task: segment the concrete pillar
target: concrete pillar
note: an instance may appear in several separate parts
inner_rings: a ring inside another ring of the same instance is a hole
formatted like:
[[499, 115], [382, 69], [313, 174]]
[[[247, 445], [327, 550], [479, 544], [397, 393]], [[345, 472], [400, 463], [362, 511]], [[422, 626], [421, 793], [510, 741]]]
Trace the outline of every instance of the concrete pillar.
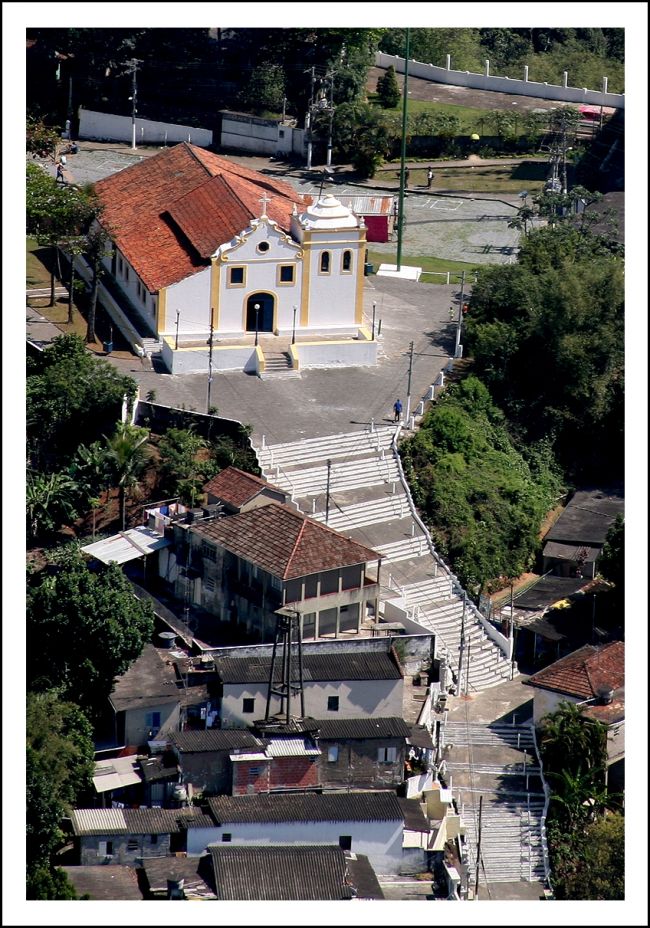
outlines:
[[525, 65], [524, 68], [524, 81], [527, 82], [528, 82], [529, 65]]
[[608, 79], [605, 75], [602, 80], [602, 91], [603, 93], [607, 93], [608, 81]]
[[447, 54], [449, 55], [446, 55], [446, 70], [450, 70], [451, 68], [451, 55]]
[[563, 87], [568, 87], [568, 72], [564, 70], [563, 75]]
[[429, 389], [429, 393], [428, 398], [429, 400], [433, 400], [435, 395], [435, 386], [436, 385], [432, 384]]
[[264, 449], [266, 448], [265, 435], [262, 435], [262, 442], [261, 446], [263, 450]]
[[459, 343], [457, 347], [456, 346], [455, 358], [458, 359], [462, 358], [463, 354], [463, 345]]
[[490, 68], [490, 64], [489, 59], [485, 59], [485, 76], [489, 78]]

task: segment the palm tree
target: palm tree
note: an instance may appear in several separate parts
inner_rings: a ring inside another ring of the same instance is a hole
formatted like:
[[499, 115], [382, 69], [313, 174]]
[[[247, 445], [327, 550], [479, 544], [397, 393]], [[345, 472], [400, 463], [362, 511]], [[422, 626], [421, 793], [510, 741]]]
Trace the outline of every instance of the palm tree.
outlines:
[[126, 503], [127, 491], [136, 485], [145, 468], [148, 457], [148, 452], [144, 446], [149, 437], [148, 429], [141, 428], [121, 421], [111, 439], [106, 438], [109, 465], [119, 491], [119, 498], [120, 520], [123, 531], [126, 526]]
[[101, 226], [97, 225], [87, 234], [86, 257], [92, 270], [92, 276], [91, 291], [88, 310], [87, 329], [85, 339], [86, 343], [94, 343], [96, 336], [95, 330], [96, 310], [100, 279], [103, 274], [103, 268], [102, 259], [113, 254], [107, 236]]
[[100, 502], [102, 492], [106, 490], [110, 484], [110, 460], [108, 450], [97, 441], [88, 446], [82, 445], [78, 448], [76, 456], [70, 468], [71, 474], [83, 487], [88, 496], [88, 502], [91, 506], [92, 512], [92, 533], [93, 541], [95, 540], [96, 518], [96, 510]]
[[563, 770], [559, 773], [549, 772], [548, 776], [557, 783], [557, 790], [551, 795], [551, 799], [557, 803], [563, 810], [567, 818], [568, 824], [571, 829], [584, 824], [598, 816], [608, 806], [608, 798], [607, 791], [604, 785], [604, 768], [594, 768], [585, 770], [579, 769], [574, 773], [568, 770]]
[[524, 232], [524, 236], [528, 234], [528, 223], [532, 223], [535, 213], [531, 207], [527, 206], [523, 206], [518, 209], [516, 216], [509, 220], [507, 224], [508, 228], [513, 228]]

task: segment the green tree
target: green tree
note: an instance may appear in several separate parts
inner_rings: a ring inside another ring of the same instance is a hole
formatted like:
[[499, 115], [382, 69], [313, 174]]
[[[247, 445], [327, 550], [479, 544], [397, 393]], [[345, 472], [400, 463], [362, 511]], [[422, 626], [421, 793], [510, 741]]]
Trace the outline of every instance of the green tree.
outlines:
[[401, 99], [401, 92], [398, 84], [394, 67], [390, 65], [384, 74], [379, 77], [377, 83], [377, 93], [379, 101], [384, 108], [391, 109], [397, 107]]
[[333, 137], [337, 152], [342, 160], [349, 160], [362, 177], [373, 177], [377, 169], [390, 151], [390, 138], [386, 123], [376, 108], [366, 104], [351, 105], [343, 104], [336, 109], [333, 122]]
[[91, 290], [88, 308], [87, 329], [85, 339], [86, 343], [93, 343], [96, 338], [95, 326], [96, 322], [96, 310], [98, 298], [100, 280], [104, 273], [103, 258], [112, 255], [112, 247], [105, 231], [101, 226], [96, 225], [88, 231], [84, 245], [84, 254], [91, 268], [92, 274]]
[[618, 515], [608, 531], [598, 564], [600, 573], [617, 588], [623, 590], [625, 581], [625, 528], [623, 516]]
[[270, 64], [257, 67], [252, 72], [248, 82], [240, 96], [241, 102], [253, 112], [263, 112], [268, 111], [276, 113], [282, 111], [286, 80], [284, 71], [280, 64]]
[[535, 216], [535, 212], [533, 208], [528, 206], [522, 206], [517, 211], [517, 215], [507, 222], [508, 228], [513, 228], [523, 232], [526, 237], [529, 231], [529, 223], [531, 225]]
[[132, 398], [136, 391], [136, 383], [131, 377], [120, 374], [111, 364], [86, 351], [83, 339], [76, 335], [64, 335], [56, 338], [44, 351], [28, 376], [26, 383], [26, 403], [27, 435], [33, 467], [40, 471], [64, 468], [81, 443], [90, 444], [112, 427], [120, 414], [125, 395]]
[[99, 505], [102, 493], [109, 488], [111, 479], [110, 470], [110, 460], [107, 449], [99, 442], [93, 442], [90, 446], [80, 445], [70, 468], [70, 472], [73, 478], [83, 490], [85, 498], [92, 508], [92, 536], [94, 542], [96, 526], [96, 510]]
[[126, 527], [126, 504], [128, 492], [137, 485], [146, 467], [149, 458], [149, 454], [145, 446], [149, 438], [149, 433], [147, 429], [120, 422], [112, 436], [105, 438], [109, 468], [118, 489], [120, 520], [123, 532]]
[[124, 672], [140, 653], [153, 632], [153, 613], [150, 603], [136, 599], [131, 585], [117, 564], [111, 564], [99, 572], [92, 572], [79, 555], [53, 573], [41, 573], [32, 578], [27, 595], [27, 626], [29, 640], [39, 645], [33, 650], [27, 670], [29, 688], [40, 692], [60, 687], [62, 698], [75, 702], [92, 716], [103, 708], [116, 676]]
[[69, 523], [77, 517], [77, 508], [79, 497], [79, 486], [68, 474], [62, 473], [43, 474], [31, 471], [27, 476], [26, 498], [27, 530], [28, 539], [33, 543], [42, 538], [65, 522]]
[[206, 453], [209, 447], [207, 442], [189, 429], [170, 428], [159, 442], [160, 464], [159, 468], [160, 490], [165, 496], [173, 497], [179, 496], [182, 502], [191, 507], [195, 506], [202, 493], [202, 486], [218, 469], [216, 462]]
[[26, 150], [32, 157], [42, 159], [55, 159], [57, 149], [60, 139], [60, 128], [47, 126], [42, 119], [34, 116], [28, 116], [27, 120], [26, 135]]

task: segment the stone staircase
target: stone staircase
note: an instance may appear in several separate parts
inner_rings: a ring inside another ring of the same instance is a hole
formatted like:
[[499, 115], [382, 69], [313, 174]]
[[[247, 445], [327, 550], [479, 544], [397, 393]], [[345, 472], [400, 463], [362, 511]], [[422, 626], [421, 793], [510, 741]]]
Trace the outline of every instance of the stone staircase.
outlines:
[[[261, 469], [266, 479], [288, 492], [304, 513], [324, 522], [329, 460], [329, 526], [368, 545], [367, 527], [372, 526], [373, 548], [383, 555], [386, 599], [405, 610], [414, 621], [435, 633], [438, 649], [457, 677], [463, 628], [463, 596], [443, 562], [432, 555], [424, 530], [414, 521], [392, 445], [395, 427], [390, 426], [271, 445], [262, 440], [262, 447], [255, 449]], [[467, 692], [475, 692], [511, 679], [513, 668], [497, 644], [489, 638], [472, 608], [466, 606], [465, 613], [462, 679], [457, 685]], [[383, 525], [385, 529], [385, 541], [381, 540]]]
[[142, 343], [146, 357], [160, 356], [162, 351], [163, 343], [161, 339], [149, 338], [142, 338]]
[[286, 351], [274, 351], [264, 350], [264, 369], [259, 375], [260, 379], [264, 380], [279, 377], [292, 377], [296, 378], [300, 377], [299, 371], [293, 369], [290, 354]]
[[[543, 883], [545, 879], [544, 856], [542, 832], [543, 795], [532, 796], [529, 804], [524, 797], [518, 799], [513, 797], [505, 801], [484, 801], [481, 818], [481, 861], [479, 887], [484, 883], [535, 881]], [[466, 827], [466, 840], [468, 851], [468, 865], [471, 884], [476, 877], [479, 809], [477, 798], [475, 804], [462, 803], [461, 818]]]

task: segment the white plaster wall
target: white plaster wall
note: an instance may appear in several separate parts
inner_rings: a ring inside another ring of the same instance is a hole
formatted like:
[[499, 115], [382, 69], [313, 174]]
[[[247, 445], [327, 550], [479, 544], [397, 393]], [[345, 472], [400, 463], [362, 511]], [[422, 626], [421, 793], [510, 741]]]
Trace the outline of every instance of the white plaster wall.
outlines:
[[[174, 351], [172, 347], [174, 338], [168, 338], [163, 341], [162, 356], [167, 371], [174, 374], [193, 373], [208, 373], [209, 361], [209, 348], [187, 348]], [[214, 346], [212, 356], [213, 371], [223, 371], [234, 370], [250, 372], [257, 372], [257, 356], [254, 346]]]
[[180, 310], [179, 325], [179, 335], [194, 336], [209, 332], [211, 319], [210, 304], [211, 266], [202, 270], [167, 288], [167, 294], [165, 318], [160, 321], [161, 328], [159, 334], [175, 334], [176, 328], [176, 311]]
[[[452, 70], [409, 59], [409, 75], [434, 82], [541, 98], [552, 100], [625, 108], [625, 94], [604, 93], [601, 91], [514, 79], [507, 77], [489, 76], [472, 72]], [[376, 66], [386, 68], [392, 64], [400, 74], [404, 72], [404, 59], [399, 57], [377, 52], [375, 60]]]
[[[378, 681], [304, 682], [305, 715], [317, 718], [346, 718], [391, 717], [400, 716], [402, 712], [403, 680]], [[221, 708], [222, 726], [227, 727], [244, 727], [253, 719], [260, 718], [266, 706], [267, 687], [255, 684], [225, 684]], [[254, 713], [244, 714], [242, 710], [244, 698], [255, 698]], [[334, 712], [327, 710], [328, 696], [339, 696], [339, 710]], [[272, 712], [280, 707], [272, 702]]]
[[[353, 230], [346, 230], [335, 235], [329, 233], [321, 239], [318, 233], [313, 232], [312, 247], [308, 252], [310, 264], [309, 293], [309, 324], [310, 328], [330, 326], [355, 325], [358, 264], [363, 254], [359, 241], [353, 241], [359, 235]], [[351, 272], [343, 274], [340, 269], [344, 250], [350, 250], [352, 254]], [[321, 256], [324, 251], [330, 251], [330, 273], [326, 275], [319, 272]]]
[[222, 833], [232, 834], [232, 845], [256, 846], [279, 845], [308, 845], [312, 844], [338, 845], [340, 836], [347, 835], [352, 837], [352, 852], [368, 856], [371, 864], [378, 874], [396, 874], [400, 872], [402, 859], [403, 821], [378, 822], [304, 822], [279, 823], [262, 822], [252, 823], [229, 823], [222, 826], [208, 829], [190, 828], [187, 833], [187, 856], [199, 856], [209, 844], [222, 844]]
[[296, 351], [299, 361], [299, 369], [322, 368], [357, 366], [372, 366], [377, 364], [377, 341], [372, 342], [360, 341], [339, 341], [315, 343], [296, 343]]
[[539, 688], [535, 688], [534, 693], [534, 698], [533, 717], [535, 726], [539, 725], [542, 718], [546, 715], [553, 713], [558, 709], [561, 702], [568, 702], [572, 704], [576, 704], [582, 701], [576, 698], [553, 692]]
[[[301, 250], [297, 244], [287, 240], [283, 233], [266, 221], [253, 222], [252, 230], [241, 243], [224, 251], [227, 257], [222, 266], [220, 278], [218, 331], [223, 334], [245, 332], [247, 300], [255, 292], [267, 292], [275, 296], [275, 326], [280, 330], [291, 331], [293, 323], [293, 305], [299, 307], [296, 317], [297, 327], [300, 321], [300, 303], [302, 283], [302, 263], [298, 256]], [[246, 265], [245, 285], [241, 287], [228, 287], [228, 267]], [[295, 278], [293, 284], [279, 286], [277, 282], [279, 264], [295, 264]], [[269, 242], [270, 249], [262, 254], [257, 249], [260, 242]]]
[[[182, 125], [159, 122], [136, 117], [136, 143], [159, 144], [187, 141], [199, 146], [207, 147], [212, 144], [213, 133], [209, 130]], [[79, 107], [79, 139], [106, 139], [132, 142], [132, 118], [83, 109]]]
[[625, 722], [623, 721], [609, 727], [607, 735], [607, 745], [608, 761], [614, 762], [625, 756]]

